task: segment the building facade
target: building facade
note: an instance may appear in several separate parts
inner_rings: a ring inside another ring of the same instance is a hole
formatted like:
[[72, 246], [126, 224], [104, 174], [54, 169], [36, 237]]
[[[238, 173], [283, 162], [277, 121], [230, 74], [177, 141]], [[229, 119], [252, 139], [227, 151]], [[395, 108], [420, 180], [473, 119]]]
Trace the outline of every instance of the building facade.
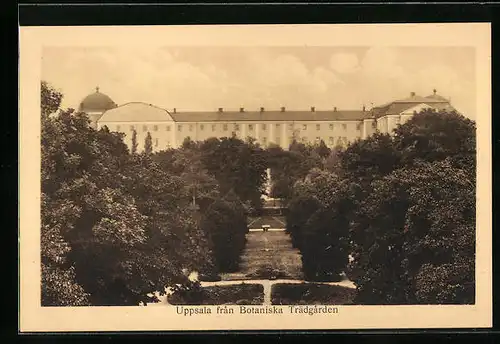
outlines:
[[[131, 148], [133, 131], [137, 133], [138, 152], [142, 150], [148, 131], [152, 138], [154, 151], [179, 147], [187, 137], [195, 141], [202, 141], [212, 137], [228, 137], [235, 136], [244, 140], [248, 137], [253, 138], [264, 147], [274, 143], [287, 150], [293, 139], [305, 143], [314, 143], [323, 140], [328, 147], [343, 146], [359, 138], [365, 138], [376, 132], [390, 133], [399, 124], [403, 124], [415, 113], [428, 108], [439, 110], [454, 110], [449, 100], [437, 95], [436, 91], [430, 96], [422, 97], [411, 92], [410, 97], [385, 104], [371, 109], [349, 110], [318, 110], [313, 107], [306, 111], [289, 110], [283, 107], [277, 111], [261, 108], [257, 111], [241, 108], [237, 111], [227, 110], [220, 108], [216, 111], [198, 112], [179, 111], [174, 108], [169, 110], [141, 102], [131, 102], [118, 106], [108, 97], [104, 98], [97, 88], [97, 95], [87, 96], [82, 103], [81, 110], [88, 113], [95, 128], [107, 127], [112, 131], [125, 133], [125, 142]], [[89, 96], [92, 101], [92, 113], [87, 112], [89, 107]], [[95, 102], [96, 97], [103, 103]]]

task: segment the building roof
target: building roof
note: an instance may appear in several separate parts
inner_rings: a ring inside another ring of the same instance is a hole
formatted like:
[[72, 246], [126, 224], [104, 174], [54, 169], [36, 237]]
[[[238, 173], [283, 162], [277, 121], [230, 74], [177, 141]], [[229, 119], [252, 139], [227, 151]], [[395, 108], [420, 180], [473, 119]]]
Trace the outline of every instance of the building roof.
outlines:
[[442, 102], [449, 102], [449, 99], [446, 99], [446, 98], [435, 93], [426, 97], [427, 99], [431, 99]]
[[367, 117], [368, 112], [361, 110], [302, 111], [194, 111], [188, 111], [184, 112], [174, 111], [170, 112], [162, 108], [153, 105], [140, 102], [131, 102], [106, 111], [99, 120], [101, 122], [157, 122], [165, 121], [186, 122], [235, 122], [292, 121], [352, 121], [361, 120]]
[[414, 107], [419, 104], [427, 105], [439, 111], [442, 110], [454, 110], [454, 109], [449, 102], [449, 100], [439, 95], [437, 95], [434, 89], [434, 94], [426, 97], [419, 96], [414, 93], [411, 94], [410, 97], [398, 100], [379, 106], [373, 108], [370, 112], [372, 117], [378, 118], [387, 115], [396, 115], [401, 113]]
[[79, 106], [79, 111], [84, 112], [103, 112], [109, 109], [115, 108], [117, 105], [110, 97], [105, 94], [100, 92], [98, 87], [96, 87], [96, 92], [89, 95], [85, 97], [82, 101]]
[[109, 110], [105, 111], [99, 120], [99, 122], [153, 122], [172, 121], [172, 118], [167, 110], [158, 107], [153, 105], [140, 102], [130, 102]]
[[224, 111], [202, 112], [169, 112], [173, 119], [177, 122], [250, 122], [254, 121], [258, 122], [271, 121], [281, 122], [290, 121], [348, 121], [363, 120], [369, 112], [360, 110], [312, 111], [286, 111]]

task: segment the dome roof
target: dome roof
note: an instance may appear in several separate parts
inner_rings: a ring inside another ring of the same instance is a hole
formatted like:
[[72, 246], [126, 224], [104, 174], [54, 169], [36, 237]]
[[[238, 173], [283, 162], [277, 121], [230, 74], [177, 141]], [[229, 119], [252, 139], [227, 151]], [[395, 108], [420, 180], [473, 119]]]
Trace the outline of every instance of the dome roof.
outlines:
[[86, 112], [103, 112], [110, 109], [115, 108], [117, 105], [110, 97], [105, 94], [100, 92], [98, 87], [96, 87], [96, 92], [89, 95], [84, 98], [80, 104], [79, 111]]

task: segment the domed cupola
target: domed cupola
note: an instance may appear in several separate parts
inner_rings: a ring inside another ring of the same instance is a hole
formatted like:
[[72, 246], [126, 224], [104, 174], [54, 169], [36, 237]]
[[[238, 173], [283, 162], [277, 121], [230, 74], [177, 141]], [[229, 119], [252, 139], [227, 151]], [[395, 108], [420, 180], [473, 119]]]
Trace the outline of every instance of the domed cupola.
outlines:
[[85, 97], [80, 104], [78, 111], [87, 113], [87, 114], [91, 120], [91, 125], [95, 128], [98, 120], [103, 113], [107, 110], [117, 107], [117, 105], [110, 97], [105, 94], [100, 92], [99, 87], [96, 87], [96, 92], [93, 93]]

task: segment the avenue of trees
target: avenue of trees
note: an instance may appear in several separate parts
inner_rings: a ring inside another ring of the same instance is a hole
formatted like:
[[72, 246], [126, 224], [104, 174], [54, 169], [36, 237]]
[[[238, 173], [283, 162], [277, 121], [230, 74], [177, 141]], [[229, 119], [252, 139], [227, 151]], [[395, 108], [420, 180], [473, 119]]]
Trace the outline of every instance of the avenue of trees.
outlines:
[[59, 109], [63, 95], [42, 81], [41, 103], [42, 121], [41, 145], [42, 149], [41, 242], [42, 282], [42, 306], [69, 305], [133, 305], [155, 301], [151, 293], [162, 292], [167, 285], [189, 285], [188, 272], [196, 271], [205, 276], [213, 276], [221, 272], [235, 270], [245, 242], [247, 211], [261, 206], [257, 197], [265, 181], [265, 162], [260, 148], [251, 142], [246, 143], [233, 138], [195, 143], [187, 140], [180, 149], [152, 153], [150, 134], [146, 140], [144, 152], [137, 154], [137, 136], [130, 152], [123, 141], [123, 134], [111, 132], [106, 128], [94, 130], [85, 114]]
[[[326, 158], [320, 158], [313, 147], [298, 160], [308, 166], [314, 166], [306, 174], [286, 175], [278, 182], [288, 205], [287, 216], [287, 228], [295, 245], [302, 253], [304, 275], [311, 280], [339, 280], [341, 271], [346, 271], [357, 287], [356, 303], [365, 304], [389, 304], [474, 303], [475, 225], [475, 176], [476, 170], [475, 123], [456, 113], [436, 112], [425, 110], [397, 128], [392, 135], [377, 133], [366, 139], [355, 141], [344, 150], [336, 149]], [[288, 162], [293, 160], [297, 152], [284, 153]]]

